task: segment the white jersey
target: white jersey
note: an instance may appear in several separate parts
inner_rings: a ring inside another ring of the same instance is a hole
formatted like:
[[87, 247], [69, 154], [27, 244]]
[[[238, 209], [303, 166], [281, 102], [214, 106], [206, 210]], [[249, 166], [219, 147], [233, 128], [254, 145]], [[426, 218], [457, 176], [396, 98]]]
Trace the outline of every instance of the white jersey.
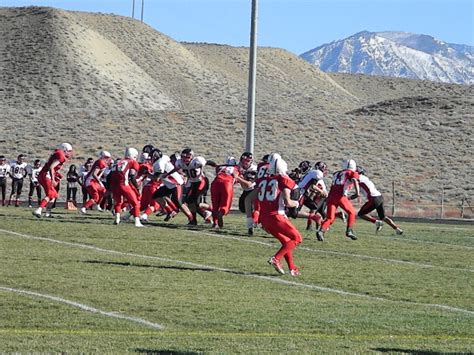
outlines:
[[309, 187], [315, 183], [325, 192], [327, 193], [327, 190], [326, 185], [323, 179], [324, 175], [322, 171], [318, 169], [312, 169], [306, 174], [305, 174], [302, 180], [298, 183], [298, 187], [301, 189], [301, 193], [304, 194], [309, 188]]
[[30, 181], [35, 184], [38, 183], [38, 179], [40, 171], [42, 170], [42, 166], [41, 166], [38, 168], [33, 168], [35, 167], [27, 166], [28, 174], [30, 177]]
[[[160, 174], [168, 173], [175, 169], [175, 166], [171, 162], [169, 156], [164, 155], [153, 164], [153, 174], [161, 173]], [[167, 188], [172, 189], [179, 185], [182, 185], [184, 182], [183, 177], [176, 171], [171, 174], [164, 177], [161, 174], [160, 179]]]
[[6, 178], [9, 173], [10, 173], [11, 169], [10, 165], [6, 163], [1, 165], [0, 166], [0, 178]]
[[[242, 177], [246, 180], [250, 181], [254, 180], [257, 176], [257, 163], [256, 165], [253, 161], [248, 169], [241, 168], [243, 167], [239, 165], [239, 169]], [[243, 188], [243, 191], [252, 191], [255, 187], [255, 182], [253, 182], [251, 186], [247, 188]]]
[[376, 197], [381, 196], [381, 194], [376, 188], [373, 182], [366, 176], [361, 174], [359, 178], [359, 184], [361, 192], [365, 195], [367, 199], [373, 198]]
[[182, 159], [178, 159], [175, 164], [175, 167], [182, 170], [188, 178], [187, 182], [200, 182], [204, 175], [203, 169], [207, 162], [203, 157], [199, 156], [192, 159], [189, 164], [185, 164]]
[[20, 163], [19, 163], [16, 161], [14, 161], [13, 163], [12, 161], [10, 175], [15, 179], [23, 179], [27, 174], [27, 169], [26, 171], [27, 164], [26, 162]]

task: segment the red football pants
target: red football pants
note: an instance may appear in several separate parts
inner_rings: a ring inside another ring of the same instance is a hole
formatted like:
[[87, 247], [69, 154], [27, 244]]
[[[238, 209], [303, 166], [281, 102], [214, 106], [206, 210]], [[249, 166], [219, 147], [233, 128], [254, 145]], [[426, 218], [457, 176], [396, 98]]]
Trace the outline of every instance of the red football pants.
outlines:
[[326, 231], [329, 227], [334, 221], [336, 217], [336, 213], [337, 207], [341, 207], [348, 215], [347, 224], [347, 228], [352, 228], [355, 222], [356, 218], [356, 212], [352, 204], [346, 196], [339, 196], [333, 197], [329, 196], [327, 200], [327, 218], [323, 222], [321, 226], [321, 231]]

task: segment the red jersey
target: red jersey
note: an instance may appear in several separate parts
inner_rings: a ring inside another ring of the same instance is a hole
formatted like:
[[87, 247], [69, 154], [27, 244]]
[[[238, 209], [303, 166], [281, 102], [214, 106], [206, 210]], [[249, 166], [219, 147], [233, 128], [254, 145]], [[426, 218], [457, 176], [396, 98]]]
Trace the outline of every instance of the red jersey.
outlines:
[[139, 165], [137, 161], [130, 158], [123, 158], [115, 164], [111, 173], [111, 183], [114, 185], [129, 185], [129, 178], [130, 170], [135, 170], [136, 173], [139, 169]]
[[105, 160], [103, 159], [97, 159], [93, 164], [91, 168], [84, 179], [86, 186], [89, 186], [91, 181], [94, 180], [96, 180], [92, 177], [92, 173], [97, 169], [99, 170], [99, 175], [100, 173], [100, 171], [104, 170], [108, 166]]
[[256, 184], [258, 191], [257, 197], [260, 203], [260, 214], [262, 217], [279, 214], [284, 216], [285, 212], [285, 209], [282, 191], [286, 188], [292, 190], [297, 185], [290, 177], [281, 175], [273, 175], [260, 178], [257, 179]]
[[59, 164], [54, 168], [55, 176], [56, 178], [56, 176], [66, 160], [66, 157], [64, 151], [60, 149], [58, 149], [54, 151], [54, 152], [49, 158], [47, 162], [43, 167], [40, 172], [38, 177], [40, 177], [50, 179], [52, 178], [50, 174], [50, 168], [54, 161], [59, 161]]
[[234, 184], [235, 182], [234, 174], [233, 176], [234, 171], [239, 172], [237, 166], [221, 165], [220, 165], [216, 167], [216, 175], [215, 180], [225, 181], [229, 183]]
[[350, 189], [351, 189], [353, 184], [352, 179], [359, 179], [359, 173], [355, 171], [349, 170], [342, 170], [334, 173], [332, 184], [329, 195], [333, 197], [336, 196], [341, 197], [347, 194]]

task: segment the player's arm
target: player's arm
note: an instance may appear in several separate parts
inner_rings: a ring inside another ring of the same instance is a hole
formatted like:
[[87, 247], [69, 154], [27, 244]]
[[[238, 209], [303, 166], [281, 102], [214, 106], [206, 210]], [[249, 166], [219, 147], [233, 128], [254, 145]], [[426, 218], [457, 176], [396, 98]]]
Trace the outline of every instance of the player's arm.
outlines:
[[50, 166], [49, 171], [49, 175], [50, 173], [52, 183], [55, 188], [58, 184], [60, 182], [56, 180], [56, 176], [55, 167], [57, 167], [60, 163], [60, 161], [58, 160], [54, 160]]
[[348, 198], [351, 200], [355, 199], [360, 196], [360, 191], [359, 180], [355, 178], [352, 178], [351, 180], [353, 184], [355, 192]]
[[130, 171], [129, 180], [134, 187], [139, 191], [139, 186], [137, 181], [136, 178], [137, 171], [134, 169], [130, 169]]
[[286, 207], [291, 208], [298, 208], [299, 206], [299, 205], [298, 201], [294, 200], [291, 199], [291, 190], [288, 188], [284, 188], [282, 192], [283, 196], [283, 200]]
[[233, 174], [236, 181], [240, 183], [242, 188], [247, 189], [253, 186], [254, 182], [250, 181], [244, 179], [237, 170], [234, 170]]

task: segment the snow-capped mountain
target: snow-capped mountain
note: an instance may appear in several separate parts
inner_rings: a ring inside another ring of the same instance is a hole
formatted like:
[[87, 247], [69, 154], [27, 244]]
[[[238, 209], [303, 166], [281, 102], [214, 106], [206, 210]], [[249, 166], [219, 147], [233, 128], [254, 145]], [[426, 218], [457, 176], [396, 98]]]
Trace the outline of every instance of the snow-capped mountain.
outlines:
[[317, 66], [322, 70], [328, 72], [356, 73], [409, 78], [442, 82], [466, 84], [474, 84], [474, 46], [447, 43], [429, 36], [403, 32], [373, 32], [363, 31], [345, 39], [332, 42], [308, 51], [299, 56], [305, 60]]

